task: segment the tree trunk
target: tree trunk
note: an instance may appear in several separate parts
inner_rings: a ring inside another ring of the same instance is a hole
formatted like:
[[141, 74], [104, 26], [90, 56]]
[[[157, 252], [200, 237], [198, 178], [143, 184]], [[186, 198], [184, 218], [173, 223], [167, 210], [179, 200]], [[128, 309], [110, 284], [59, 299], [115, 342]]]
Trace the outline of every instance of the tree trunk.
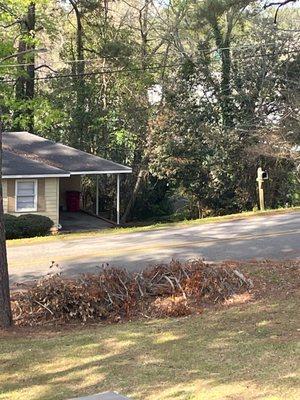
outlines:
[[140, 172], [138, 173], [136, 181], [131, 196], [124, 213], [121, 219], [121, 223], [125, 223], [129, 216], [132, 208], [135, 202], [143, 180], [146, 173], [146, 171], [144, 170], [140, 170]]
[[222, 71], [221, 92], [222, 100], [221, 104], [223, 119], [223, 124], [225, 128], [229, 128], [233, 126], [233, 112], [232, 108], [233, 106], [231, 96], [231, 58], [229, 46], [230, 46], [230, 42], [225, 42], [224, 47], [222, 51]]
[[[24, 65], [18, 66], [18, 77], [16, 82], [15, 95], [17, 101], [23, 101], [25, 100], [30, 101], [34, 99], [34, 89], [35, 67], [35, 51], [29, 52], [29, 56], [25, 56], [23, 53], [34, 49], [35, 47], [34, 41], [35, 23], [35, 4], [33, 2], [29, 4], [26, 15], [20, 23], [20, 36], [18, 48], [18, 53], [22, 53], [17, 58], [18, 64], [28, 64], [26, 68]], [[28, 126], [29, 131], [34, 132], [34, 111], [32, 105], [29, 104], [24, 113], [29, 121]], [[16, 121], [15, 125], [16, 129], [23, 129], [18, 119], [22, 116], [22, 112], [16, 112], [14, 117]]]
[[74, 81], [74, 85], [76, 92], [76, 111], [74, 115], [75, 124], [72, 139], [72, 145], [83, 150], [84, 150], [83, 135], [85, 128], [85, 112], [86, 114], [85, 105], [86, 96], [85, 83], [85, 79], [84, 75], [85, 71], [84, 50], [83, 43], [83, 34], [82, 17], [81, 12], [77, 4], [74, 0], [69, 0], [72, 6], [75, 13], [76, 19], [76, 56], [78, 61], [75, 63], [76, 69], [76, 75]]
[[[139, 166], [138, 171], [131, 195], [125, 211], [121, 219], [121, 223], [125, 223], [134, 205], [141, 186], [141, 184], [147, 172], [149, 162], [148, 157], [147, 151], [145, 148], [147, 141], [147, 135], [150, 129], [149, 124], [149, 120], [148, 115], [145, 111], [145, 127], [144, 134], [138, 142], [137, 147], [135, 151], [135, 160], [139, 160], [133, 164], [135, 165], [138, 164]], [[140, 7], [139, 14], [139, 30], [141, 42], [140, 49], [141, 69], [146, 73], [148, 62], [148, 40], [149, 30], [148, 25], [150, 0], [144, 0], [144, 5]], [[147, 87], [145, 90], [143, 97], [143, 103], [147, 104]]]
[[144, 6], [140, 9], [139, 14], [140, 36], [141, 34], [141, 59], [142, 69], [145, 70], [147, 66], [148, 50], [148, 26], [149, 10], [150, 0], [145, 0]]
[[203, 218], [203, 212], [201, 202], [199, 199], [197, 202], [198, 216], [198, 218], [201, 219]]
[[[26, 50], [26, 40], [25, 42], [24, 37], [26, 30], [25, 18], [24, 20], [20, 22], [20, 32], [21, 30], [18, 46], [18, 50], [17, 63], [20, 64], [17, 68], [18, 72], [18, 76], [16, 81], [15, 90], [15, 99], [19, 102], [24, 101], [25, 97], [26, 73], [26, 69], [24, 65], [25, 63], [25, 55], [23, 54]], [[14, 125], [14, 129], [18, 130], [22, 130], [22, 125], [21, 127], [20, 119], [22, 116], [22, 111], [18, 108], [14, 113], [13, 117]]]
[[4, 220], [3, 202], [2, 187], [2, 132], [1, 120], [0, 123], [0, 328], [9, 328], [12, 324], [12, 315], [10, 301], [9, 281], [8, 270], [5, 235]]
[[25, 64], [24, 54], [21, 54], [26, 51], [26, 43], [24, 40], [24, 32], [26, 28], [24, 20], [21, 24], [21, 36], [19, 40], [18, 49], [18, 53], [20, 53], [17, 57], [17, 63], [21, 65], [18, 68], [18, 77], [16, 81], [15, 92], [16, 100], [24, 100], [25, 96], [25, 84], [26, 78], [25, 76], [26, 72], [25, 67], [21, 64]]
[[231, 42], [232, 20], [232, 16], [227, 17], [228, 22], [227, 33], [223, 33], [218, 21], [215, 15], [210, 17], [209, 21], [211, 24], [213, 30], [215, 42], [217, 47], [221, 53], [221, 63], [222, 73], [220, 89], [220, 101], [222, 113], [222, 122], [225, 129], [233, 126], [233, 105], [231, 96], [232, 92], [231, 87], [231, 57], [230, 48]]
[[[31, 44], [30, 41], [27, 47], [27, 50], [33, 50], [29, 56], [29, 64], [27, 67], [27, 74], [26, 83], [25, 98], [30, 101], [34, 99], [35, 85], [34, 86], [35, 70], [35, 52], [34, 54], [35, 45], [33, 39]], [[34, 40], [35, 24], [35, 4], [31, 2], [28, 7], [27, 16], [27, 25], [28, 33]], [[32, 105], [29, 105], [28, 109], [29, 121], [29, 128], [30, 132], [34, 132], [34, 111]]]

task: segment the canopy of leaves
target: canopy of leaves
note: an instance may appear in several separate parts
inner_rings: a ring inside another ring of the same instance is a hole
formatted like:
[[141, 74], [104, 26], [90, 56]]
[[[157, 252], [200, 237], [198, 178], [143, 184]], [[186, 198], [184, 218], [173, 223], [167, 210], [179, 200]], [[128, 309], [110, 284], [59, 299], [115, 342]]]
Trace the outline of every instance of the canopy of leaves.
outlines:
[[[170, 212], [170, 198], [184, 196], [190, 203], [189, 216], [208, 213], [217, 214], [234, 211], [251, 209], [257, 205], [256, 182], [256, 168], [261, 166], [269, 171], [270, 180], [266, 185], [267, 205], [273, 207], [297, 202], [300, 133], [299, 126], [299, 8], [281, 7], [280, 16], [274, 25], [274, 7], [265, 7], [266, 1], [204, 0], [200, 2], [188, 0], [172, 0], [168, 3], [149, 0], [88, 1], [84, 0], [40, 0], [0, 1], [0, 50], [1, 100], [6, 130], [31, 129], [36, 133], [80, 148], [86, 151], [133, 166], [134, 174], [121, 182], [126, 196], [123, 207], [129, 202], [131, 206], [125, 213], [132, 218], [157, 217]], [[103, 193], [112, 200], [111, 178], [105, 178], [101, 183]], [[148, 92], [153, 87], [160, 88], [156, 101], [149, 101]], [[29, 11], [34, 3], [34, 19], [33, 29], [28, 29]], [[87, 195], [94, 190], [93, 182], [86, 180]], [[25, 54], [18, 54], [23, 47]]]

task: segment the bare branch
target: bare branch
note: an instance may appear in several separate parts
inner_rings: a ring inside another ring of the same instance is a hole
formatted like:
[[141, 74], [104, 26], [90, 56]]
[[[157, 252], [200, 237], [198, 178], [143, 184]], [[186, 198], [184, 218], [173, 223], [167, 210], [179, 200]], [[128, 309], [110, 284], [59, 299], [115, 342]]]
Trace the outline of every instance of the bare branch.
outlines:
[[41, 52], [47, 52], [47, 49], [43, 48], [39, 48], [41, 49], [30, 49], [20, 52], [9, 55], [1, 59], [0, 58], [0, 63], [9, 59], [14, 58], [20, 55], [32, 53]]
[[277, 6], [277, 7], [274, 18], [274, 22], [276, 25], [277, 21], [278, 13], [280, 9], [280, 8], [290, 3], [294, 3], [298, 1], [299, 0], [283, 0], [281, 1], [275, 1], [264, 5], [264, 7], [265, 9], [273, 6]]
[[18, 19], [17, 20], [9, 24], [5, 25], [0, 25], [1, 28], [6, 29], [20, 23], [21, 21], [22, 20]]
[[55, 70], [48, 65], [44, 64], [42, 65], [40, 65], [34, 68], [35, 72], [36, 71], [43, 68], [47, 68], [51, 71], [55, 73], [59, 73], [57, 72], [59, 71]]

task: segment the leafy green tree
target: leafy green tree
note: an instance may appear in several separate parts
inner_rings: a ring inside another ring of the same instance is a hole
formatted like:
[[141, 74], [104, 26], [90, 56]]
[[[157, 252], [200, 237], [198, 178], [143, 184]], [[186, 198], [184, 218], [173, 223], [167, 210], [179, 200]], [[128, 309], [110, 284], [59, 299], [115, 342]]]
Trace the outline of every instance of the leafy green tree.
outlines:
[[204, 209], [216, 213], [229, 212], [252, 208], [256, 202], [255, 178], [256, 170], [259, 165], [270, 170], [271, 179], [268, 190], [271, 206], [285, 205], [294, 189], [290, 179], [293, 168], [292, 163], [282, 157], [278, 159], [276, 152], [266, 151], [267, 136], [272, 132], [284, 133], [280, 124], [281, 117], [291, 108], [286, 99], [283, 70], [294, 60], [299, 49], [293, 33], [279, 30], [274, 24], [271, 16], [257, 14], [256, 9], [251, 5], [247, 8], [240, 4], [227, 1], [214, 2], [206, 1], [199, 6], [199, 12], [191, 14], [191, 22], [185, 22], [183, 29], [186, 35], [191, 26], [193, 31], [198, 27], [198, 48], [194, 49], [182, 40], [181, 52], [186, 60], [173, 82], [166, 90], [165, 108], [159, 120], [164, 122], [157, 125], [155, 140], [157, 144], [152, 153], [152, 163], [153, 173], [171, 179], [174, 189], [179, 186], [184, 194], [193, 199], [198, 208], [199, 215], [203, 214]]

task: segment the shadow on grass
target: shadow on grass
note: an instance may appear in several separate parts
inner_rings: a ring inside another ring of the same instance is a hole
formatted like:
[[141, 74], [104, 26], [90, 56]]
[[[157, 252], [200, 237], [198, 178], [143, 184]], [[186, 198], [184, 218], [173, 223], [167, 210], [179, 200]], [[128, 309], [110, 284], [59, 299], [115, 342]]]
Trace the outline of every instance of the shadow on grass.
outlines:
[[109, 390], [115, 390], [137, 399], [252, 399], [296, 399], [297, 379], [295, 373], [297, 365], [296, 354], [297, 315], [300, 303], [294, 297], [279, 301], [266, 301], [215, 311], [208, 311], [201, 316], [178, 319], [159, 320], [91, 328], [63, 333], [55, 333], [48, 336], [35, 334], [31, 337], [0, 339], [0, 399], [16, 400], [24, 397], [28, 400], [62, 400]]

